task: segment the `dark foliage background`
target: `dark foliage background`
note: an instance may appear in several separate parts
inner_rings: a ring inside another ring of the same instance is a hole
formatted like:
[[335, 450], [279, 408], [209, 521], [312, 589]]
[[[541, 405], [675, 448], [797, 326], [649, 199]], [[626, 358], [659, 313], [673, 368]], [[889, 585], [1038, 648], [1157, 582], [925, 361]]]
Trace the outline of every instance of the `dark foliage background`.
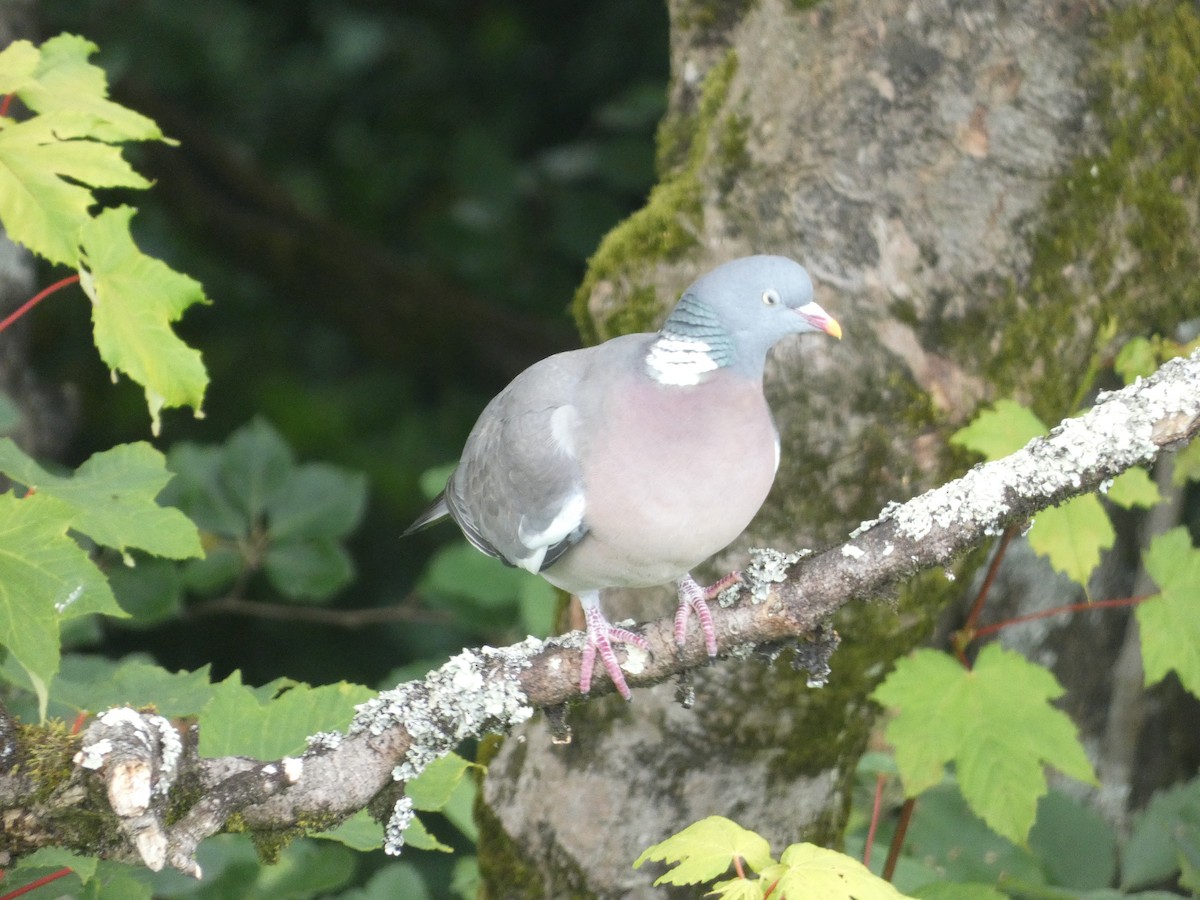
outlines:
[[[566, 306], [600, 235], [641, 202], [653, 178], [653, 130], [662, 111], [667, 69], [666, 8], [634, 0], [589, 4], [278, 0], [100, 0], [48, 0], [40, 5], [42, 38], [69, 30], [97, 42], [117, 99], [156, 118], [181, 147], [143, 150], [136, 164], [158, 182], [152, 191], [130, 199], [142, 210], [134, 224], [143, 249], [201, 280], [214, 304], [188, 315], [179, 330], [205, 354], [212, 378], [203, 420], [168, 412], [160, 448], [182, 439], [217, 444], [257, 414], [275, 423], [303, 460], [327, 460], [369, 475], [369, 510], [350, 547], [360, 577], [331, 602], [334, 608], [385, 607], [405, 600], [434, 548], [455, 535], [449, 528], [401, 542], [398, 534], [424, 503], [417, 481], [424, 469], [453, 460], [477, 412], [506, 379], [539, 356], [577, 343]], [[148, 650], [168, 669], [213, 663], [217, 678], [238, 667], [255, 684], [283, 675], [314, 682], [350, 679], [377, 685], [399, 666], [444, 656], [466, 643], [502, 640], [515, 622], [480, 621], [459, 611], [428, 621], [404, 621], [355, 629], [253, 618], [188, 615], [152, 629], [109, 628], [95, 648], [111, 655]], [[76, 464], [97, 449], [149, 436], [143, 399], [130, 384], [112, 385], [89, 343], [86, 300], [80, 292], [45, 304], [34, 317], [37, 366], [44, 377], [72, 384], [78, 400], [78, 428], [67, 463]], [[279, 602], [261, 577], [247, 585], [247, 598]]]

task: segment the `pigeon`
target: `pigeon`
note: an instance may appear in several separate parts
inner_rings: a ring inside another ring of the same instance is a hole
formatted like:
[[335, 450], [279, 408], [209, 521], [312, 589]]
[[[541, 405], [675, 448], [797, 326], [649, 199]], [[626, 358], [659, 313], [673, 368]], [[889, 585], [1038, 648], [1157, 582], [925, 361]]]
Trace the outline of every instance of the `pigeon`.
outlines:
[[841, 325], [813, 301], [812, 281], [803, 266], [782, 256], [754, 255], [722, 264], [687, 287], [658, 332], [621, 335], [596, 346], [554, 354], [523, 371], [487, 405], [468, 437], [460, 460], [440, 497], [405, 531], [406, 535], [449, 515], [475, 549], [538, 575], [581, 600], [587, 627], [579, 682], [581, 693], [588, 693], [597, 656], [622, 698], [632, 699], [613, 644], [649, 648], [642, 634], [609, 623], [601, 607], [601, 591], [613, 588], [639, 588], [675, 583], [679, 599], [673, 634], [680, 648], [685, 644], [689, 619], [694, 612], [710, 656], [718, 654], [709, 602], [737, 573], [705, 589], [689, 572], [734, 541], [749, 524], [767, 497], [780, 461], [780, 439], [763, 392], [764, 365], [770, 349], [786, 336], [817, 331], [841, 339]]

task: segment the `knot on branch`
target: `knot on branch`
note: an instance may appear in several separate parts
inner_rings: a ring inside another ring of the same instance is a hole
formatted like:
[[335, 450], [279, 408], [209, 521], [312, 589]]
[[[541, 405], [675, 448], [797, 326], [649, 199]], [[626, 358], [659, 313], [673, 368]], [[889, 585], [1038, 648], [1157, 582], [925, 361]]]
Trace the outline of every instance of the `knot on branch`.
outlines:
[[147, 867], [155, 871], [162, 869], [166, 861], [167, 841], [163, 826], [163, 811], [167, 795], [178, 776], [183, 747], [179, 734], [168, 720], [159, 715], [140, 713], [127, 707], [107, 710], [93, 721], [85, 734], [83, 744], [74, 761], [81, 768], [97, 771], [105, 781], [109, 805], [118, 818], [121, 828]]

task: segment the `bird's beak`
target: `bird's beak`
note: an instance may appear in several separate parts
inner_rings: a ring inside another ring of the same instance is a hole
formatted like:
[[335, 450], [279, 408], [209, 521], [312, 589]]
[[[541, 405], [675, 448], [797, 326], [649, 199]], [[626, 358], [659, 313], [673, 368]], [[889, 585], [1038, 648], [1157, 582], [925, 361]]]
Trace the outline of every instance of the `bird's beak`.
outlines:
[[797, 308], [796, 312], [815, 330], [819, 330], [839, 340], [842, 338], [842, 330], [840, 324], [814, 301], [804, 306]]

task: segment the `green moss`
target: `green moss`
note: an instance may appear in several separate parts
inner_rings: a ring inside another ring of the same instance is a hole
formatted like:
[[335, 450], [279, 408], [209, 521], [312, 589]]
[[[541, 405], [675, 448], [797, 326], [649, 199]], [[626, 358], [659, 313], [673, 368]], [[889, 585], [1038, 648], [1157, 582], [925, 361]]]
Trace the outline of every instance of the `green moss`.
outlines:
[[1031, 399], [1035, 411], [1046, 421], [1057, 421], [1076, 409], [1088, 387], [1079, 366], [1059, 366], [1058, 360], [1082, 360], [1101, 350], [1107, 322], [1125, 333], [1167, 332], [1180, 321], [1200, 314], [1200, 288], [1195, 277], [1199, 260], [1196, 214], [1200, 191], [1200, 129], [1196, 129], [1196, 110], [1200, 109], [1200, 15], [1190, 2], [1131, 5], [1108, 13], [1090, 77], [1107, 150], [1075, 160], [1047, 196], [1043, 224], [1032, 243], [1033, 259], [1027, 284], [1007, 286], [986, 319], [1006, 323], [996, 346], [981, 347], [978, 339], [968, 339], [973, 323], [964, 321], [957, 353], [964, 360], [983, 349], [987, 374], [999, 394]]
[[70, 778], [74, 770], [73, 760], [82, 743], [82, 737], [74, 732], [61, 720], [51, 719], [43, 725], [17, 724], [18, 743], [21, 750], [21, 760], [13, 773], [28, 776], [35, 784], [34, 802], [44, 802]]
[[[642, 280], [656, 262], [677, 260], [698, 244], [697, 235], [703, 224], [703, 185], [700, 175], [711, 152], [719, 151], [720, 139], [717, 148], [710, 147], [710, 135], [721, 132], [715, 125], [727, 98], [737, 66], [737, 55], [731, 50], [705, 77], [694, 112], [669, 114], [659, 128], [657, 157], [660, 180], [648, 197], [646, 205], [607, 234], [589, 262], [588, 271], [574, 298], [573, 311], [585, 343], [594, 343], [621, 333], [648, 329], [661, 310], [654, 288]], [[595, 321], [588, 301], [602, 282], [608, 282], [616, 293], [610, 314], [598, 314], [602, 321]]]

